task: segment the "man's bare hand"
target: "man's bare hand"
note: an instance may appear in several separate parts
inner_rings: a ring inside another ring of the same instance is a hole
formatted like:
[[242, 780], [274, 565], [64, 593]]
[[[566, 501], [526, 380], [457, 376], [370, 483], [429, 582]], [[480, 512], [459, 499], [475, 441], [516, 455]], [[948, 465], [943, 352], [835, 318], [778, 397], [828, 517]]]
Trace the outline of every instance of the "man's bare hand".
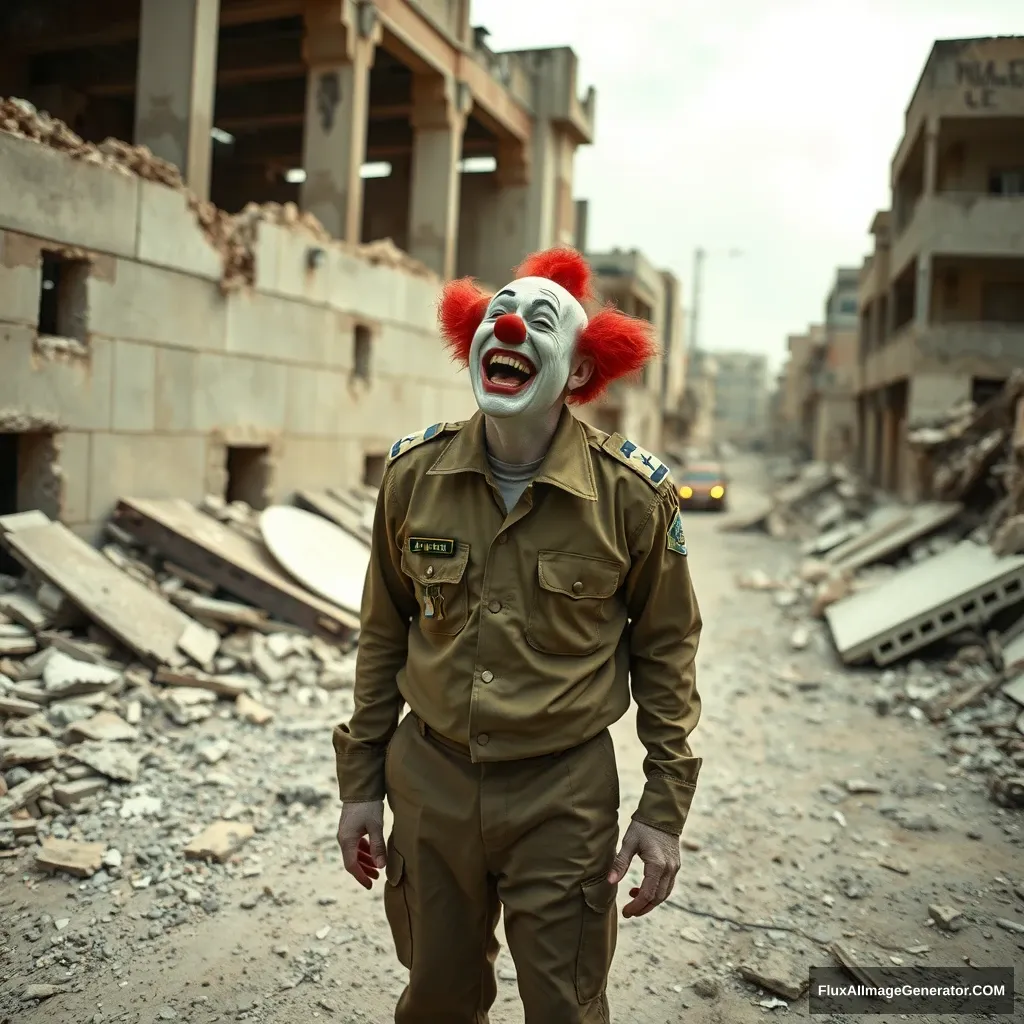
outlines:
[[623, 916], [627, 918], [643, 916], [667, 899], [672, 891], [680, 865], [679, 838], [675, 836], [634, 820], [628, 827], [608, 878], [609, 882], [615, 884], [621, 881], [627, 873], [634, 856], [639, 856], [644, 865], [644, 877], [640, 886], [630, 890], [631, 901], [623, 909]]
[[345, 869], [366, 889], [370, 889], [380, 870], [386, 866], [386, 847], [383, 833], [384, 801], [370, 801], [372, 802], [344, 803], [341, 812], [337, 836], [343, 857]]

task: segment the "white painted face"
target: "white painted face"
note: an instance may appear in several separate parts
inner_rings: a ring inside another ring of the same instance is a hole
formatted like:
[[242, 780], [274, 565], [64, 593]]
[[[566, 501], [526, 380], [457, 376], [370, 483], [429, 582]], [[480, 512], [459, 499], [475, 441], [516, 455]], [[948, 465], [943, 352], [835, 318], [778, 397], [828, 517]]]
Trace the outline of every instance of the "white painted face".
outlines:
[[562, 401], [563, 394], [573, 372], [576, 340], [588, 321], [583, 305], [561, 286], [545, 278], [528, 277], [514, 281], [496, 293], [474, 336], [470, 352], [469, 368], [476, 402], [485, 415], [500, 418], [543, 413]]

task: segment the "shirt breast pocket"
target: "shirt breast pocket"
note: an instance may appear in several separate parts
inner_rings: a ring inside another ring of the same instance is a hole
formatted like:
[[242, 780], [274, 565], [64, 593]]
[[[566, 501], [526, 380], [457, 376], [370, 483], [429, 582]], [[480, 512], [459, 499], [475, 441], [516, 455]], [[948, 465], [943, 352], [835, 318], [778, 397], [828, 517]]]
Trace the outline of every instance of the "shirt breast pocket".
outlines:
[[420, 611], [419, 624], [421, 633], [445, 637], [456, 636], [467, 625], [469, 606], [466, 575], [470, 551], [469, 544], [458, 544], [452, 556], [447, 557], [426, 553], [414, 553], [403, 548], [401, 563], [402, 571], [413, 580]]
[[593, 653], [601, 646], [603, 628], [612, 616], [609, 602], [617, 593], [620, 577], [619, 563], [590, 556], [558, 551], [539, 551], [538, 556], [537, 585], [526, 631], [526, 639], [531, 647], [544, 654], [581, 656]]

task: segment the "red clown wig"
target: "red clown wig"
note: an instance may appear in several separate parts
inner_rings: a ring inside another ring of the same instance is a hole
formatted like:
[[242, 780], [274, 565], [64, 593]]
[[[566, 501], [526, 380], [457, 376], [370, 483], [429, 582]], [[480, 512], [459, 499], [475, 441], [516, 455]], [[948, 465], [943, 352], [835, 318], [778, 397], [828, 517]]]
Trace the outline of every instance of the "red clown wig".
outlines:
[[[652, 326], [646, 321], [627, 316], [609, 304], [591, 317], [577, 339], [577, 353], [594, 361], [594, 371], [587, 383], [567, 397], [571, 404], [583, 405], [599, 397], [614, 380], [639, 371], [657, 352]], [[473, 336], [483, 319], [492, 297], [478, 288], [471, 278], [450, 281], [442, 291], [438, 316], [441, 335], [454, 360], [464, 366], [468, 364]], [[538, 277], [553, 281], [583, 304], [592, 302], [591, 269], [581, 254], [570, 248], [552, 248], [529, 256], [516, 270], [515, 278]]]

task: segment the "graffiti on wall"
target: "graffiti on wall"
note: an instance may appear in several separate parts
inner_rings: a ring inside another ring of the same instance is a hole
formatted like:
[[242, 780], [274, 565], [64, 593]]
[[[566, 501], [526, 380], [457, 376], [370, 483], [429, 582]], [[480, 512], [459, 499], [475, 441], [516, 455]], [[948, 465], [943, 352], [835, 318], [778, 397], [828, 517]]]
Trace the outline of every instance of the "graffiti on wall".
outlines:
[[1020, 90], [1024, 93], [1024, 58], [1017, 59], [987, 60], [958, 60], [956, 66], [956, 83], [958, 88], [962, 88], [965, 105], [972, 109], [997, 109], [1000, 94], [1006, 90]]

